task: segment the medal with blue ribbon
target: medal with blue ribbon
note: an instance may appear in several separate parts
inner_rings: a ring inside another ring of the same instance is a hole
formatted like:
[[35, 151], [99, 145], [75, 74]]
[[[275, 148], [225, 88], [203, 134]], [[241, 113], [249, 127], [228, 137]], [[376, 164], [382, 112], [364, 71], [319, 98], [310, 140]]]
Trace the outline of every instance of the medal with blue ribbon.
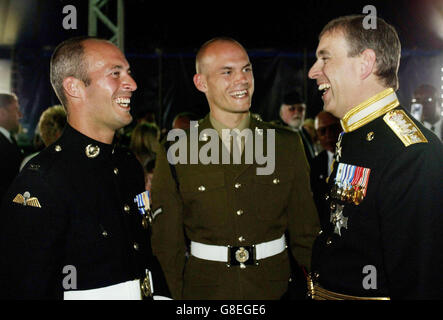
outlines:
[[134, 201], [137, 205], [139, 212], [142, 216], [142, 226], [146, 229], [148, 226], [148, 220], [151, 225], [153, 219], [152, 218], [152, 213], [150, 205], [150, 195], [149, 191], [145, 191], [135, 196]]
[[335, 185], [334, 192], [333, 196], [338, 199], [358, 205], [362, 202], [366, 194], [368, 182], [369, 180], [370, 170], [371, 169], [343, 163], [339, 163], [338, 166], [335, 179]]

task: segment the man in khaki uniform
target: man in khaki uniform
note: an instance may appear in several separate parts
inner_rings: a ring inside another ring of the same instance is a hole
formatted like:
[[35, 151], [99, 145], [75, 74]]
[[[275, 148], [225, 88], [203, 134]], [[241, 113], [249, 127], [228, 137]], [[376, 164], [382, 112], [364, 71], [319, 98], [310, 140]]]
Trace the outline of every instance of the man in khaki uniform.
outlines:
[[[204, 92], [208, 100], [210, 112], [204, 119], [193, 123], [191, 128], [178, 137], [185, 142], [186, 161], [175, 161], [173, 149], [177, 152], [177, 142], [167, 145], [158, 153], [152, 190], [153, 209], [158, 210], [153, 222], [152, 248], [163, 268], [174, 299], [280, 299], [287, 290], [291, 275], [289, 257], [286, 245], [300, 266], [309, 269], [312, 243], [319, 230], [319, 223], [309, 184], [309, 170], [300, 136], [296, 133], [257, 120], [250, 116], [249, 110], [254, 89], [252, 67], [245, 49], [235, 40], [227, 38], [216, 38], [205, 43], [197, 54], [194, 82], [198, 90]], [[223, 129], [248, 129], [253, 133], [237, 144], [226, 143]], [[217, 148], [208, 153], [213, 161], [207, 164], [202, 156], [206, 147], [213, 142], [217, 142]], [[230, 147], [235, 148], [241, 146], [241, 161], [235, 161], [236, 151], [229, 153]], [[257, 154], [267, 155], [266, 164]], [[193, 141], [197, 129], [200, 141]], [[228, 163], [222, 159], [228, 151]], [[253, 161], [247, 161], [250, 155], [254, 156]]]

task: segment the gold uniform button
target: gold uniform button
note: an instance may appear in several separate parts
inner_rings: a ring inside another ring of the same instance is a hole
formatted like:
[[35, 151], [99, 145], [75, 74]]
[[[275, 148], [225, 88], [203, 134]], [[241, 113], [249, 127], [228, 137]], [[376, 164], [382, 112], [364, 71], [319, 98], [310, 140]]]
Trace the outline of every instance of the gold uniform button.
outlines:
[[318, 235], [321, 235], [323, 232], [323, 230], [320, 230], [318, 233]]
[[202, 192], [206, 190], [205, 186], [199, 186], [198, 189], [201, 193]]
[[235, 183], [234, 187], [237, 189], [238, 189], [242, 186], [241, 183]]
[[237, 239], [241, 242], [244, 242], [245, 240], [246, 239], [242, 236], [241, 236]]
[[329, 246], [333, 243], [332, 242], [331, 238], [328, 238], [326, 242], [326, 245]]
[[241, 209], [237, 210], [236, 214], [239, 216], [243, 215], [244, 213], [245, 212]]
[[133, 245], [133, 247], [137, 252], [139, 249], [139, 245], [136, 241]]
[[87, 157], [93, 159], [91, 158], [96, 158], [99, 154], [100, 153], [100, 149], [99, 147], [95, 145], [89, 144], [85, 149], [85, 153]]
[[125, 205], [124, 207], [124, 211], [127, 212], [131, 211], [130, 210], [130, 206], [129, 205]]
[[274, 179], [273, 180], [273, 184], [279, 184], [280, 182], [281, 181], [277, 178], [276, 178]]
[[105, 237], [105, 239], [108, 235], [107, 231], [105, 229], [102, 233], [103, 237]]
[[114, 168], [114, 170], [113, 171], [115, 175], [118, 175], [119, 172], [118, 168]]
[[62, 147], [60, 145], [56, 145], [54, 149], [55, 149], [56, 152], [58, 152], [62, 151]]
[[372, 131], [368, 133], [366, 139], [368, 141], [372, 141], [374, 138], [374, 131], [373, 133]]

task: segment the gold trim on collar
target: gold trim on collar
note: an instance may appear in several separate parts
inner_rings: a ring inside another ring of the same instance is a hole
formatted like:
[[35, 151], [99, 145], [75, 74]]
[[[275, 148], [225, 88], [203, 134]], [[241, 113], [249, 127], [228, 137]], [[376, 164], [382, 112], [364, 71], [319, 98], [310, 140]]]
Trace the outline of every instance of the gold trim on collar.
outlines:
[[390, 103], [377, 110], [373, 112], [361, 119], [350, 125], [347, 124], [350, 118], [368, 107], [378, 101], [388, 96], [394, 92], [393, 88], [389, 88], [384, 90], [378, 94], [370, 98], [347, 112], [341, 121], [341, 125], [345, 132], [350, 132], [355, 130], [361, 127], [384, 114], [393, 109], [399, 105], [398, 99], [396, 99]]

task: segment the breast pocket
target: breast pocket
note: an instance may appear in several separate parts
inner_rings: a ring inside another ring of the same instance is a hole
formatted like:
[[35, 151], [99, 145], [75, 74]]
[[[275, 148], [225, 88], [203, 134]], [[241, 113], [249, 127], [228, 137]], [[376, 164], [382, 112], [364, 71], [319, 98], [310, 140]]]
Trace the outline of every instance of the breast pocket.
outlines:
[[227, 198], [224, 176], [223, 172], [210, 172], [203, 174], [197, 174], [180, 177], [180, 188], [185, 207], [185, 219], [192, 220], [191, 223], [195, 226], [220, 226], [226, 223], [227, 216], [225, 211]]
[[273, 174], [269, 175], [257, 175], [254, 179], [254, 185], [256, 204], [256, 210], [259, 218], [263, 220], [273, 220], [279, 218], [288, 204], [288, 197], [290, 196], [290, 192], [295, 173], [293, 167], [289, 166], [285, 166], [283, 167], [279, 167], [274, 170]]

